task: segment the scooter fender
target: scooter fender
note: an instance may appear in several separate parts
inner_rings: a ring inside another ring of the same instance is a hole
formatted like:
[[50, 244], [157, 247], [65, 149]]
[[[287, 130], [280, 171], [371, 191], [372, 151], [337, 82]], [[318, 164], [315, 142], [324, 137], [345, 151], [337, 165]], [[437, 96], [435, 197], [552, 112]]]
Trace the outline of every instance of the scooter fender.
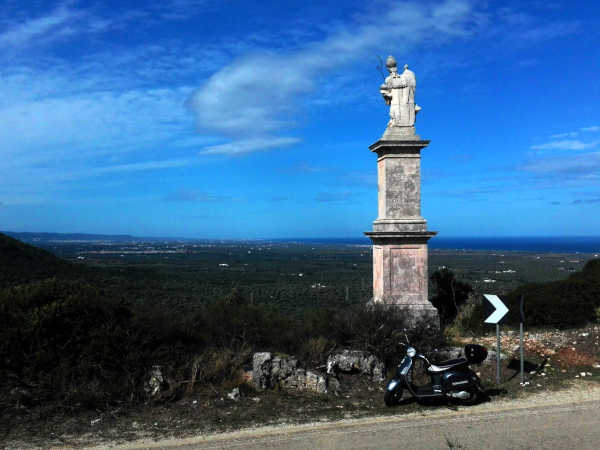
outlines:
[[412, 358], [406, 356], [397, 368], [396, 374], [388, 383], [385, 390], [392, 391], [399, 386], [397, 385], [406, 386], [406, 376], [410, 370], [413, 363]]
[[404, 381], [395, 377], [388, 382], [388, 383], [386, 387], [386, 390], [391, 392], [395, 390], [399, 385], [403, 387]]

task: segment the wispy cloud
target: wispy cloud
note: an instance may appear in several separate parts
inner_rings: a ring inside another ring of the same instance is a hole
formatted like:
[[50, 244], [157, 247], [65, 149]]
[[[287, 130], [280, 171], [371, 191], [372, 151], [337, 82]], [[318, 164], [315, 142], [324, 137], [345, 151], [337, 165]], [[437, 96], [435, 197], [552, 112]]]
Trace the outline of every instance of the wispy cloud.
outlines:
[[194, 164], [197, 160], [187, 159], [175, 159], [171, 160], [149, 161], [138, 163], [123, 164], [103, 167], [98, 167], [84, 171], [84, 175], [96, 175], [109, 173], [130, 172], [166, 169], [180, 167], [187, 167]]
[[568, 132], [555, 134], [550, 136], [551, 139], [562, 139], [570, 137], [572, 138], [578, 136], [579, 133], [576, 131], [574, 132]]
[[566, 181], [572, 181], [597, 183], [600, 179], [600, 152], [592, 152], [588, 153], [564, 155], [546, 158], [539, 158], [525, 163], [517, 167], [518, 170], [528, 172], [537, 176], [549, 178], [553, 180], [555, 186], [559, 180]]
[[584, 142], [580, 140], [559, 140], [531, 146], [530, 148], [534, 150], [583, 150], [596, 147], [600, 142], [598, 141]]
[[581, 131], [588, 132], [596, 132], [600, 131], [600, 126], [587, 126], [589, 127], [584, 127], [580, 128]]
[[[521, 8], [517, 9], [510, 7], [505, 7], [499, 9], [495, 16], [489, 18], [490, 22], [490, 31], [499, 35], [503, 42], [510, 42], [514, 45], [520, 46], [529, 45], [539, 42], [551, 40], [560, 37], [577, 33], [582, 30], [582, 25], [579, 21], [566, 20], [540, 21], [536, 14], [532, 12], [524, 12]], [[539, 5], [543, 10], [547, 7]], [[507, 34], [507, 27], [511, 29]]]
[[[465, 1], [448, 1], [429, 8], [415, 3], [391, 3], [375, 13], [361, 15], [355, 22], [340, 26], [331, 27], [332, 31], [321, 40], [307, 43], [303, 48], [287, 53], [264, 51], [240, 58], [212, 75], [190, 98], [188, 104], [194, 114], [200, 130], [215, 131], [232, 139], [231, 145], [226, 144], [210, 149], [206, 153], [239, 153], [240, 144], [245, 153], [265, 148], [238, 141], [241, 136], [270, 133], [291, 128], [297, 125], [297, 112], [305, 96], [319, 88], [328, 74], [338, 72], [347, 65], [389, 47], [392, 42], [394, 52], [405, 52], [424, 42], [434, 43], [469, 34], [472, 19], [470, 3]], [[281, 137], [276, 137], [270, 142], [290, 145]]]
[[227, 143], [205, 147], [201, 154], [206, 154], [235, 155], [239, 155], [259, 151], [265, 151], [277, 148], [287, 147], [297, 143], [301, 140], [293, 137], [261, 137], [257, 138], [244, 140], [239, 140]]
[[572, 200], [572, 204], [600, 204], [600, 198], [593, 198], [591, 199], [577, 199], [573, 201]]
[[0, 47], [21, 47], [33, 43], [39, 44], [46, 43], [59, 37], [65, 37], [73, 33], [73, 29], [68, 25], [80, 16], [80, 13], [69, 9], [65, 6], [62, 6], [47, 15], [13, 24], [9, 29], [0, 34]]

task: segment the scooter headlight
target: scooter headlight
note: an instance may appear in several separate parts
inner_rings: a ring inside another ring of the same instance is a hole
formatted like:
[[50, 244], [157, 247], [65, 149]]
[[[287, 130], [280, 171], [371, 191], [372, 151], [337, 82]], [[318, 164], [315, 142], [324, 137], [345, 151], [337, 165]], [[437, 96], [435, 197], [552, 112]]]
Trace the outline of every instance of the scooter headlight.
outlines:
[[416, 354], [416, 349], [413, 347], [408, 347], [407, 350], [406, 354], [411, 358], [413, 358]]

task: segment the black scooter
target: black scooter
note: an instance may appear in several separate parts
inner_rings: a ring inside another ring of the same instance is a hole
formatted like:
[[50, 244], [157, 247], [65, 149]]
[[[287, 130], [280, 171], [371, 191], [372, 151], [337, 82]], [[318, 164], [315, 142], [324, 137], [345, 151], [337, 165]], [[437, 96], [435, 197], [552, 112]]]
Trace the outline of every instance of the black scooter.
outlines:
[[[487, 349], [481, 345], [471, 344], [465, 346], [465, 357], [441, 362], [434, 364], [412, 346], [407, 344], [406, 355], [398, 367], [395, 375], [386, 385], [384, 399], [386, 406], [393, 406], [399, 404], [405, 387], [418, 401], [441, 399], [439, 398], [459, 399], [461, 403], [469, 405], [477, 403], [482, 394], [479, 377], [470, 369], [469, 364], [481, 364], [487, 356]], [[413, 379], [414, 361], [419, 359], [424, 362], [426, 371], [431, 381], [421, 386], [414, 384]]]

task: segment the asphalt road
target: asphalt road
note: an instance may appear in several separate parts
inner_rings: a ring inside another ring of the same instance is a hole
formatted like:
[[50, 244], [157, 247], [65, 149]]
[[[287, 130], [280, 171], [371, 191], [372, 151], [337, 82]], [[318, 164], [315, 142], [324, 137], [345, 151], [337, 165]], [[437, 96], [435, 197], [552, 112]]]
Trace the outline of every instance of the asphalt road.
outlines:
[[415, 414], [351, 420], [333, 423], [266, 429], [199, 437], [177, 441], [166, 441], [130, 447], [130, 448], [197, 449], [218, 449], [222, 448], [243, 449], [443, 449], [600, 449], [600, 401], [596, 399], [558, 405], [549, 405], [506, 407], [495, 411], [490, 408], [480, 409], [476, 408], [457, 411], [443, 410], [427, 416]]

